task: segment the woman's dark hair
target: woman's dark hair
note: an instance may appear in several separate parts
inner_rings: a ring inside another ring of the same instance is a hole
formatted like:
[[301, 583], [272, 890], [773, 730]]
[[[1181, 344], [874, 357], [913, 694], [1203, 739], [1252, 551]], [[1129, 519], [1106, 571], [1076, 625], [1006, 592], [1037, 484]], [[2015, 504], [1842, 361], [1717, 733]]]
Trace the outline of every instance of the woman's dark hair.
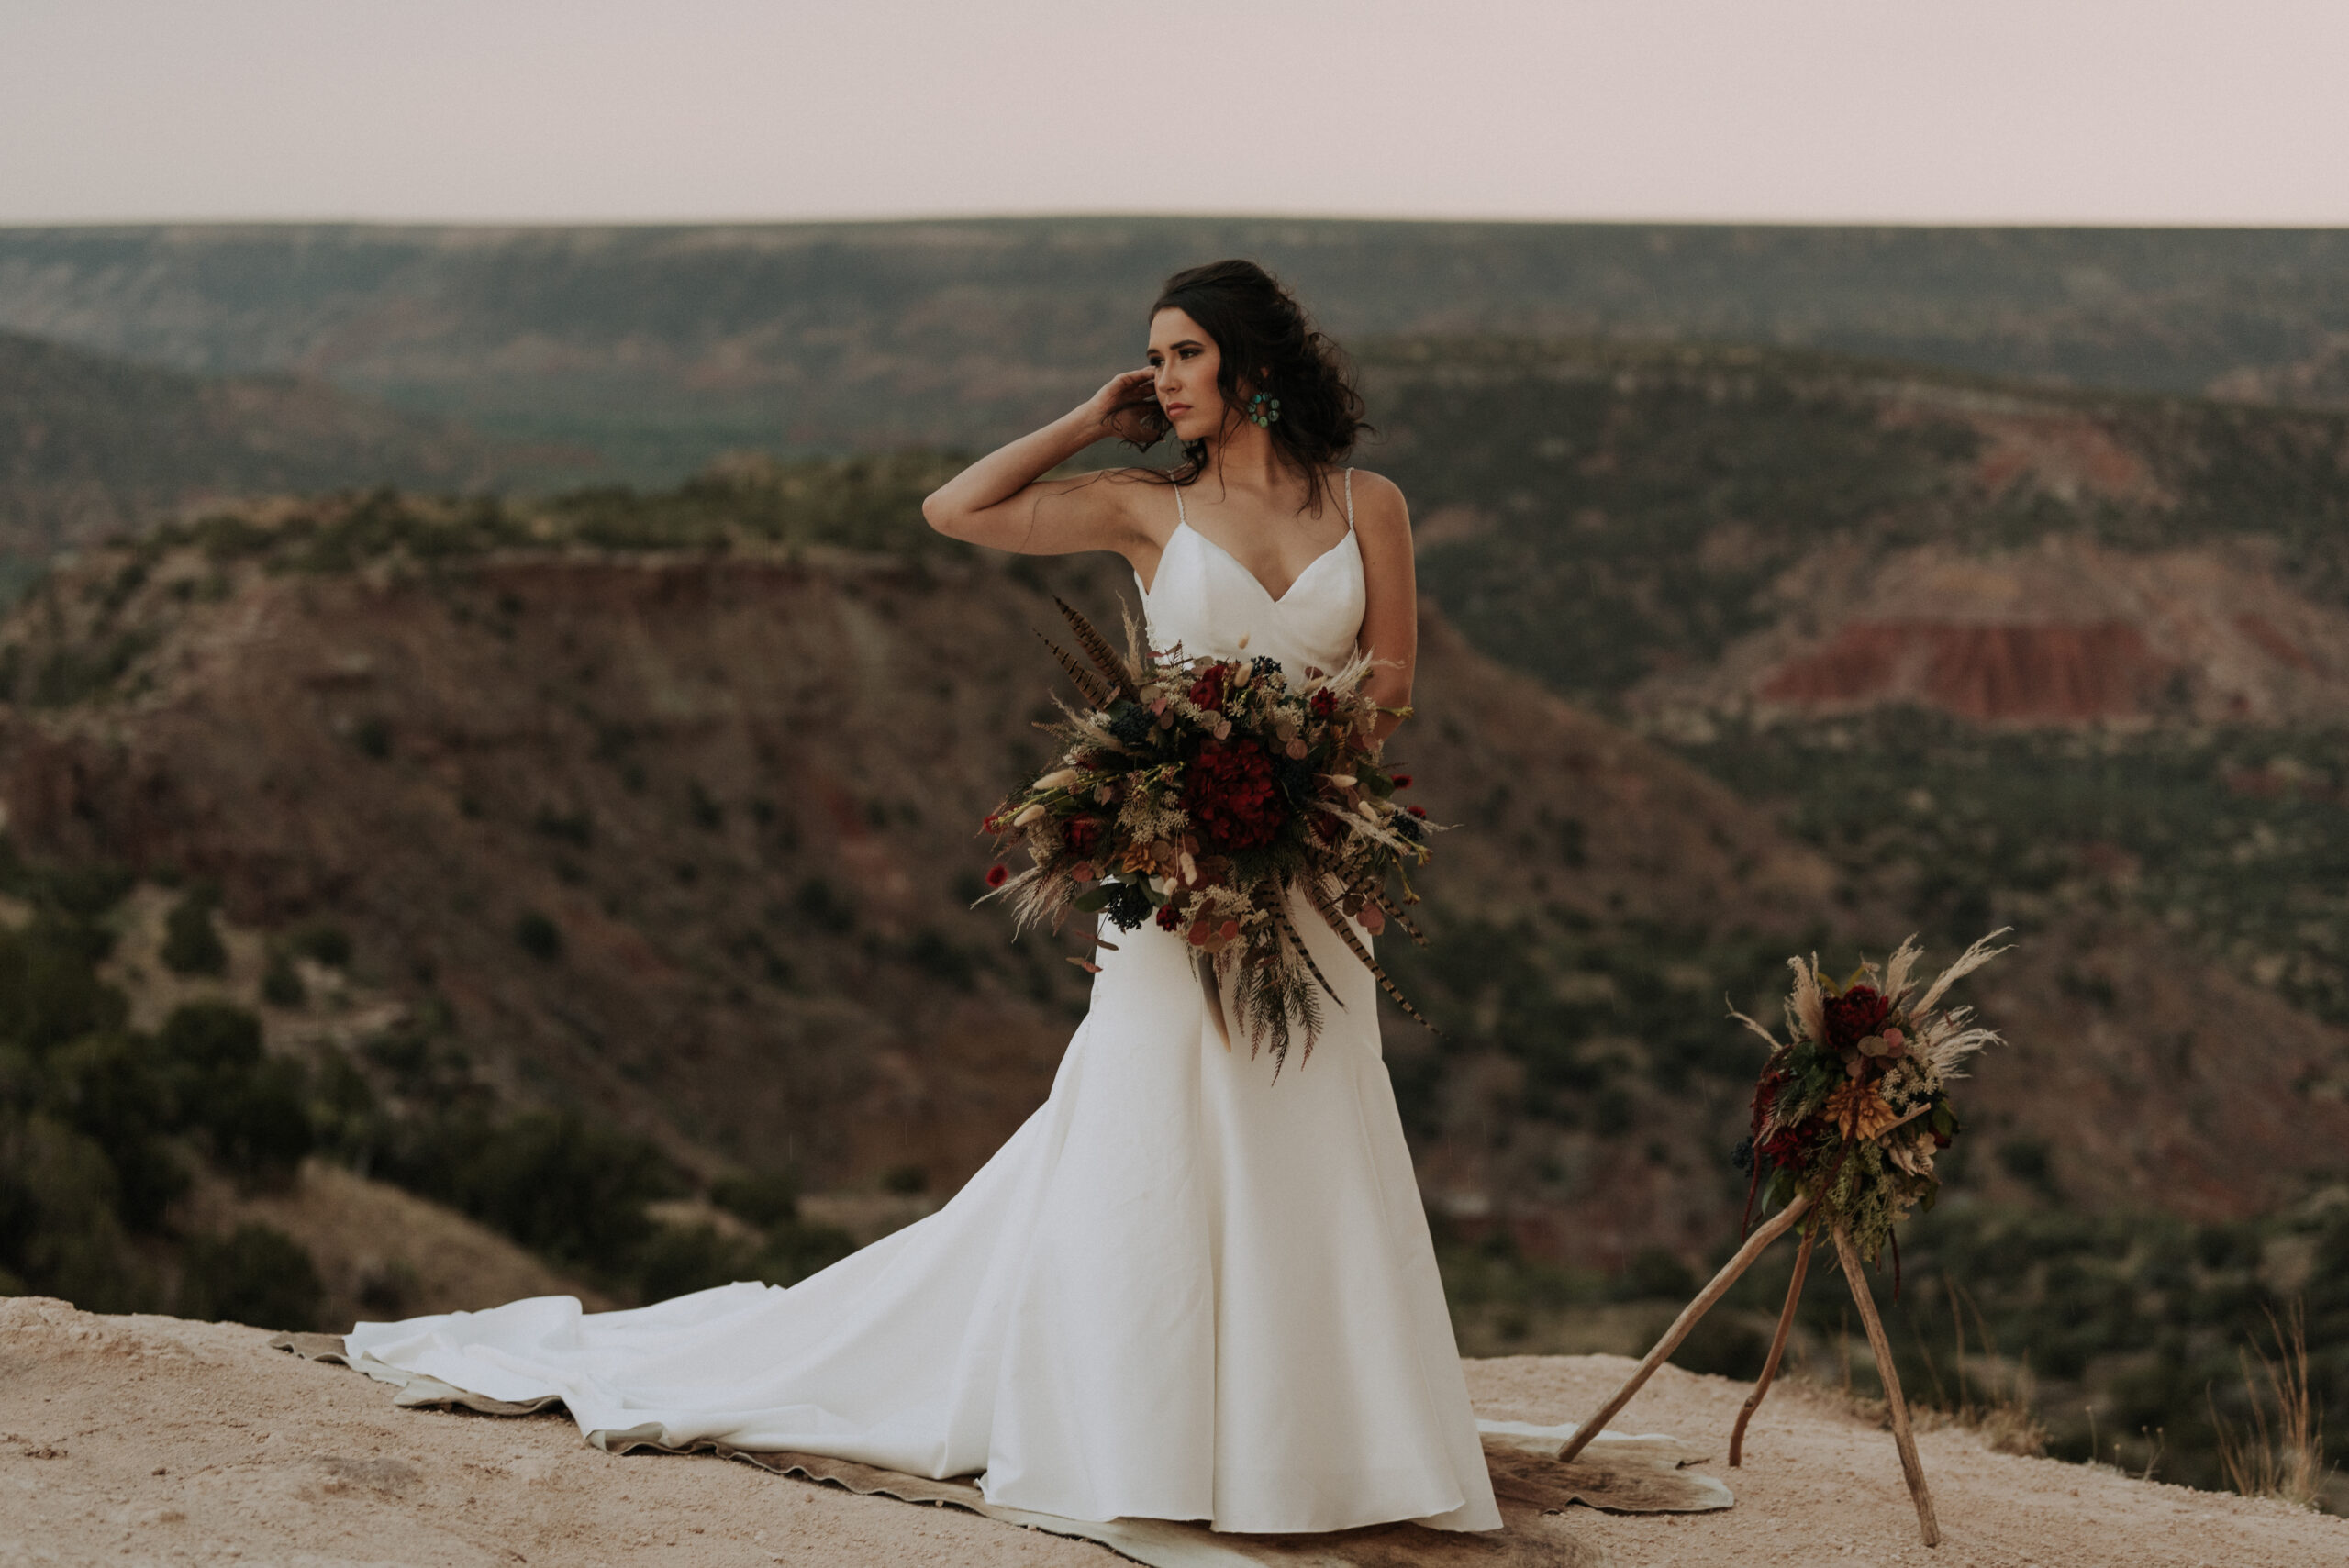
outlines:
[[[1221, 355], [1218, 384], [1228, 409], [1236, 415], [1258, 391], [1279, 399], [1279, 417], [1267, 429], [1277, 453], [1308, 477], [1322, 477], [1350, 454], [1359, 436], [1371, 429], [1347, 355], [1315, 328], [1291, 293], [1265, 270], [1251, 261], [1233, 259], [1186, 269], [1167, 279], [1150, 316], [1170, 308], [1183, 310], [1215, 341]], [[1205, 441], [1184, 445], [1185, 461], [1166, 475], [1175, 484], [1188, 484], [1205, 469]], [[1163, 437], [1168, 428], [1160, 414], [1157, 435]]]

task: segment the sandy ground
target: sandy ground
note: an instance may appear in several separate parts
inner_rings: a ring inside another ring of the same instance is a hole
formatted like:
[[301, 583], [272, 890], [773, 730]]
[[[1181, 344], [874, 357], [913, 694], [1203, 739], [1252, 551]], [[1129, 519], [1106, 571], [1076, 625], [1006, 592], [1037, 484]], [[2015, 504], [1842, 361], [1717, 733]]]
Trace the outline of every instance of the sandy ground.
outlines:
[[[1099, 1546], [1005, 1527], [974, 1516], [822, 1488], [708, 1457], [607, 1456], [586, 1447], [565, 1417], [507, 1418], [395, 1408], [388, 1389], [353, 1373], [268, 1349], [264, 1331], [158, 1318], [98, 1318], [39, 1297], [0, 1300], [0, 1563], [484, 1564], [1064, 1564], [1108, 1568], [1119, 1560]], [[1944, 1428], [1920, 1440], [1947, 1540], [1936, 1553], [1922, 1549], [1888, 1435], [1821, 1396], [1787, 1386], [1774, 1394], [1751, 1431], [1745, 1469], [1709, 1466], [1738, 1493], [1736, 1507], [1712, 1515], [1616, 1517], [1572, 1509], [1575, 1534], [1602, 1546], [1611, 1564], [1921, 1563], [2329, 1568], [2349, 1563], [2349, 1520], [2130, 1479], [2109, 1471], [1991, 1454], [1965, 1431]], [[1572, 1419], [1601, 1400], [1631, 1363], [1597, 1356], [1470, 1361], [1469, 1380], [1480, 1416], [1547, 1424]], [[1615, 1425], [1723, 1442], [1745, 1385], [1665, 1369]]]

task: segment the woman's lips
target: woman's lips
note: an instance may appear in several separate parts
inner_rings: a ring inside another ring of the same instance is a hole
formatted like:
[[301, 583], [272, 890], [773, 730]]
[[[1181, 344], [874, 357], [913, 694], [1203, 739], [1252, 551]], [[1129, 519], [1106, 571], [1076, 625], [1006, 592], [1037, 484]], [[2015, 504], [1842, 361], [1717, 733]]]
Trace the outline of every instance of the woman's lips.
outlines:
[[1170, 417], [1178, 416], [1190, 411], [1191, 405], [1177, 402], [1164, 405], [1164, 412]]

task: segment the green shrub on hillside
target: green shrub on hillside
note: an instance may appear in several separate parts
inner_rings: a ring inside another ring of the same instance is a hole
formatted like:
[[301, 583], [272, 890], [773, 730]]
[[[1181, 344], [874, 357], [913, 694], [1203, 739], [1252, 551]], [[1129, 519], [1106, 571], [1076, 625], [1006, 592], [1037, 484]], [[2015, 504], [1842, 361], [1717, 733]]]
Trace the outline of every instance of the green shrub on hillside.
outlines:
[[194, 1238], [185, 1245], [177, 1308], [180, 1317], [228, 1320], [273, 1329], [305, 1332], [320, 1327], [323, 1286], [308, 1251], [294, 1239], [265, 1224], [247, 1223], [225, 1238]]
[[307, 988], [288, 955], [282, 949], [271, 951], [261, 983], [262, 999], [272, 1006], [285, 1008], [298, 1008], [307, 1002]]
[[351, 939], [341, 928], [331, 923], [315, 921], [298, 927], [285, 937], [284, 951], [308, 958], [328, 968], [344, 969], [351, 962], [352, 952]]
[[51, 1114], [96, 1143], [112, 1167], [110, 1187], [116, 1217], [131, 1230], [151, 1232], [161, 1229], [167, 1207], [189, 1184], [186, 1165], [171, 1135], [182, 1123], [178, 1094], [150, 1044], [122, 1034], [88, 1034], [50, 1052], [44, 1065], [44, 1095]]
[[228, 971], [228, 954], [212, 917], [217, 897], [206, 889], [190, 889], [168, 911], [161, 957], [167, 967], [182, 974], [222, 975]]
[[223, 1001], [186, 1003], [170, 1014], [157, 1038], [156, 1050], [171, 1078], [180, 1125], [204, 1133], [214, 1159], [225, 1169], [249, 1181], [283, 1181], [290, 1177], [315, 1143], [308, 1106], [308, 1073], [300, 1063], [265, 1056], [260, 1022], [250, 1012]]
[[[121, 873], [30, 867], [0, 840], [0, 884], [36, 907], [24, 929], [0, 930], [0, 1284], [60, 1296], [93, 1311], [159, 1310], [170, 1304], [152, 1262], [154, 1239], [169, 1243], [169, 1206], [187, 1187], [192, 1163], [208, 1153], [223, 1170], [244, 1180], [284, 1180], [312, 1144], [307, 1075], [298, 1063], [265, 1057], [258, 1020], [228, 1003], [203, 1002], [178, 1007], [153, 1037], [128, 1029], [125, 998], [100, 980], [95, 967], [112, 947], [104, 918], [128, 884]], [[209, 1252], [194, 1242], [181, 1251], [198, 1299], [228, 1314], [264, 1301], [283, 1326], [306, 1326], [317, 1304], [316, 1274], [293, 1243], [246, 1238]], [[208, 900], [183, 902], [198, 910], [209, 933]]]
[[760, 1229], [771, 1229], [797, 1218], [797, 1184], [790, 1177], [780, 1173], [740, 1173], [723, 1178], [711, 1185], [709, 1195], [711, 1203]]
[[12, 1278], [15, 1290], [60, 1296], [95, 1312], [153, 1311], [161, 1303], [155, 1282], [131, 1245], [118, 1204], [119, 1183], [106, 1150], [99, 1141], [18, 1103], [0, 1107], [0, 1271]]
[[99, 981], [95, 965], [111, 950], [111, 935], [93, 923], [50, 908], [41, 908], [26, 929], [0, 932], [0, 1040], [37, 1056], [82, 1035], [120, 1029], [128, 1008], [121, 994]]
[[530, 957], [543, 962], [553, 962], [561, 959], [565, 949], [562, 929], [549, 917], [538, 910], [526, 910], [517, 917], [514, 929], [516, 943]]
[[683, 1193], [684, 1182], [656, 1147], [645, 1140], [592, 1123], [573, 1113], [529, 1112], [502, 1119], [471, 1109], [411, 1127], [378, 1163], [379, 1173], [479, 1219], [558, 1262], [620, 1278], [634, 1272], [640, 1250], [655, 1233], [644, 1204]]
[[51, 708], [71, 706], [110, 694], [141, 657], [154, 646], [160, 635], [151, 628], [141, 628], [99, 636], [87, 642], [51, 649], [34, 667], [27, 699], [31, 706]]
[[963, 465], [952, 455], [912, 452], [894, 455], [780, 462], [754, 458], [721, 465], [670, 492], [640, 493], [622, 486], [586, 490], [554, 498], [543, 510], [556, 535], [615, 550], [718, 550], [739, 541], [794, 546], [826, 546], [915, 557], [968, 554], [968, 548], [937, 535], [920, 519], [921, 500]]

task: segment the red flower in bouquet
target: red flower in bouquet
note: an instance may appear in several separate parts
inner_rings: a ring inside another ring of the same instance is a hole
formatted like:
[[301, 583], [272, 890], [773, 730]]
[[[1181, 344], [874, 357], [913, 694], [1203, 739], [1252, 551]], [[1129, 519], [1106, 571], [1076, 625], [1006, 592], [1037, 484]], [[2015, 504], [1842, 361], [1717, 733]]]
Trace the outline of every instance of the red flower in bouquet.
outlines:
[[1104, 823], [1098, 817], [1078, 816], [1067, 819], [1063, 828], [1063, 839], [1069, 852], [1081, 858], [1089, 856], [1103, 840], [1105, 832]]
[[1008, 879], [1009, 874], [1008, 868], [1001, 863], [996, 863], [989, 867], [985, 879], [987, 886], [991, 888], [1000, 888]]
[[1256, 848], [1270, 842], [1288, 817], [1288, 809], [1275, 787], [1271, 761], [1252, 740], [1238, 740], [1227, 745], [1205, 744], [1186, 771], [1182, 806], [1207, 843], [1224, 852]]
[[1220, 710], [1225, 700], [1229, 666], [1219, 664], [1208, 667], [1190, 686], [1187, 695], [1191, 702], [1203, 708]]
[[1831, 1046], [1840, 1049], [1854, 1046], [1862, 1040], [1876, 1032], [1890, 1015], [1891, 1000], [1870, 985], [1855, 984], [1842, 994], [1826, 998], [1824, 1007]]

